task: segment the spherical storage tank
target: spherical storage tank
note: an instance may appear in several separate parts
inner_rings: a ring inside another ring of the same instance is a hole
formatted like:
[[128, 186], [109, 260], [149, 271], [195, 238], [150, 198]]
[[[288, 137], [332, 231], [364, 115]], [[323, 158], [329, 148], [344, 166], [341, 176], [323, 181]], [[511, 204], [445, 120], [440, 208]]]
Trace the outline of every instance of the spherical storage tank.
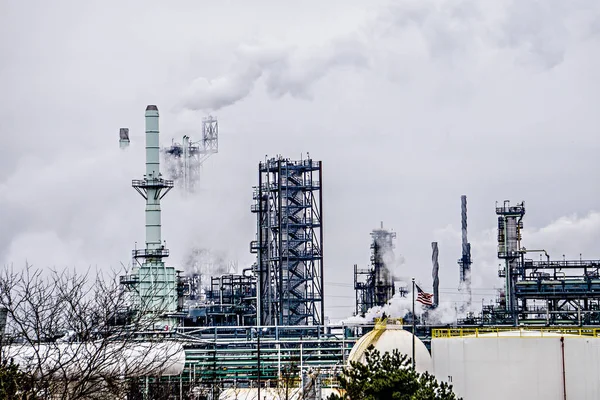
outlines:
[[[364, 335], [356, 342], [351, 351], [349, 356], [348, 361], [357, 361], [363, 363], [366, 361], [365, 352], [371, 344], [382, 354], [386, 352], [392, 353], [393, 350], [398, 350], [401, 354], [405, 354], [412, 359], [413, 334], [403, 329], [403, 325], [395, 321], [387, 321], [389, 322], [378, 323], [373, 330]], [[418, 337], [415, 337], [415, 370], [422, 373], [426, 371], [433, 372], [431, 357], [426, 347]]]
[[456, 394], [466, 400], [526, 399], [531, 400], [600, 399], [600, 340], [592, 329], [546, 330], [515, 329], [506, 331], [498, 330], [493, 332], [481, 330], [438, 330], [433, 332], [432, 345], [433, 370], [437, 379], [452, 384]]

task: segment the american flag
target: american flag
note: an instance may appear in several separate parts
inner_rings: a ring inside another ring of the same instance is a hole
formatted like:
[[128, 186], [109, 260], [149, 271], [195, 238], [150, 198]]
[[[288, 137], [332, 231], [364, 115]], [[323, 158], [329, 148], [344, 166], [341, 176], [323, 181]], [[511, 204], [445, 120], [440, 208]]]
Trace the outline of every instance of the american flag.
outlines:
[[428, 293], [424, 291], [415, 283], [415, 286], [417, 290], [417, 296], [416, 301], [417, 301], [425, 305], [432, 306], [433, 304], [433, 294]]

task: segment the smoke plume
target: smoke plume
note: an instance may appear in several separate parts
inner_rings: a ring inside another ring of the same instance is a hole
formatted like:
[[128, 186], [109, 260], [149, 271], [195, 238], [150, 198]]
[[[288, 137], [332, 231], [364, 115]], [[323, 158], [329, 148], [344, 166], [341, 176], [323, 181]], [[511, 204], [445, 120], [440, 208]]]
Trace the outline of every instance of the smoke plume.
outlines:
[[191, 247], [184, 256], [182, 266], [185, 273], [189, 275], [193, 274], [197, 274], [201, 275], [203, 284], [205, 285], [210, 281], [210, 277], [214, 277], [229, 273], [237, 273], [237, 263], [229, 260], [228, 259], [226, 252], [222, 251], [199, 247]]
[[368, 61], [361, 43], [355, 40], [336, 40], [324, 46], [306, 49], [282, 46], [253, 46], [243, 45], [236, 51], [236, 61], [228, 74], [210, 79], [205, 77], [197, 77], [183, 95], [181, 107], [191, 110], [218, 110], [242, 100], [249, 95], [259, 78], [264, 77], [267, 93], [276, 98], [288, 95], [298, 98], [311, 99], [311, 86], [334, 69], [346, 67], [363, 68], [367, 66]]

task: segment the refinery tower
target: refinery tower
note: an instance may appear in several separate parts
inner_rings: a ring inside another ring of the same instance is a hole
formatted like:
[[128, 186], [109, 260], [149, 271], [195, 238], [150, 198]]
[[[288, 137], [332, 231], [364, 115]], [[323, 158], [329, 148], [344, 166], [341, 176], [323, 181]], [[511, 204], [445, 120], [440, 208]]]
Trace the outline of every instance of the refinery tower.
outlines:
[[132, 186], [146, 199], [145, 218], [145, 232], [146, 238], [145, 249], [133, 249], [133, 274], [121, 277], [121, 281], [132, 293], [133, 311], [141, 314], [148, 319], [149, 323], [162, 329], [169, 329], [173, 327], [176, 321], [172, 316], [177, 310], [176, 272], [174, 268], [166, 265], [163, 259], [170, 255], [161, 236], [161, 213], [160, 202], [173, 186], [173, 181], [163, 179], [160, 172], [159, 121], [159, 115], [158, 108], [154, 105], [148, 105], [145, 114], [146, 138], [146, 172], [144, 178], [140, 180], [132, 180]]

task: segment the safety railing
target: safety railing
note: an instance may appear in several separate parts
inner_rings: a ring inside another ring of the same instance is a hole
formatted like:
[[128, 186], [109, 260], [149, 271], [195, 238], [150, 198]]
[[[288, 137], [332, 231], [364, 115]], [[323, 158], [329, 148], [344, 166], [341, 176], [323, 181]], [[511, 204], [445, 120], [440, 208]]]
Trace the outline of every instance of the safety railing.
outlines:
[[[559, 328], [537, 327], [500, 327], [478, 328], [456, 328], [432, 329], [432, 338], [482, 337], [486, 338], [505, 337], [539, 337], [561, 335], [567, 335], [593, 337], [600, 337], [600, 328]], [[514, 332], [514, 335], [504, 335], [509, 332]], [[534, 335], [536, 333], [539, 335]]]

